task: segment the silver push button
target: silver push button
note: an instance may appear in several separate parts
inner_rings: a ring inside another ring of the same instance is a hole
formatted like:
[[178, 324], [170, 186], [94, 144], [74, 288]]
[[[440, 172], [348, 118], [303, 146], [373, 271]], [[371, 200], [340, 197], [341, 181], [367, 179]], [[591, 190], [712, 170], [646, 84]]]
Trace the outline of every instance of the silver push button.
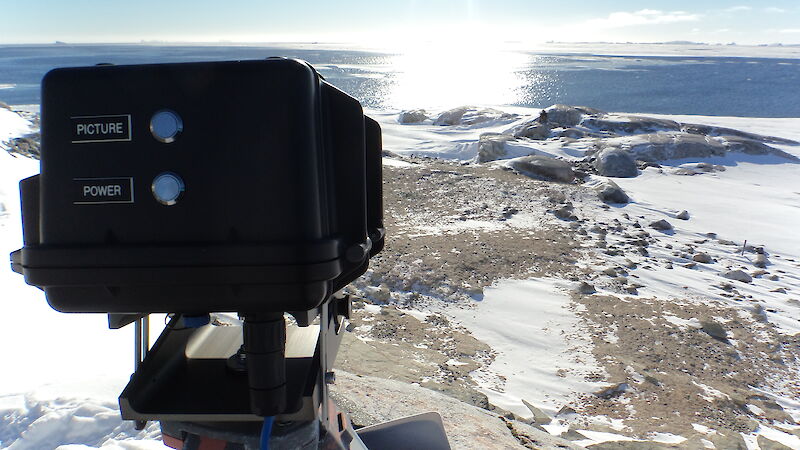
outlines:
[[168, 172], [157, 175], [154, 179], [151, 188], [153, 194], [156, 200], [160, 203], [169, 206], [176, 204], [177, 200], [185, 189], [185, 186], [182, 179], [178, 175]]
[[162, 110], [155, 113], [151, 119], [150, 124], [150, 130], [155, 139], [161, 142], [166, 143], [174, 142], [177, 136], [183, 129], [183, 122], [179, 115], [173, 111], [167, 110]]

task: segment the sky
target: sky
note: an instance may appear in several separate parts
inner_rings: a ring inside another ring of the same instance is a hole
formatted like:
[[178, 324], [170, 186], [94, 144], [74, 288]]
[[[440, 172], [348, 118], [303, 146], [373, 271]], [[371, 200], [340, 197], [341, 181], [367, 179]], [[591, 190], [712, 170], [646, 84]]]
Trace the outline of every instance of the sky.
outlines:
[[445, 45], [468, 45], [474, 42], [661, 42], [677, 40], [712, 43], [769, 44], [773, 43], [800, 44], [800, 0], [732, 1], [707, 0], [637, 1], [571, 1], [567, 2], [519, 0], [396, 0], [389, 2], [369, 0], [313, 0], [309, 1], [201, 0], [0, 0], [3, 24], [0, 28], [0, 44], [67, 42], [131, 42], [154, 41], [195, 42], [348, 42], [374, 46], [429, 42]]

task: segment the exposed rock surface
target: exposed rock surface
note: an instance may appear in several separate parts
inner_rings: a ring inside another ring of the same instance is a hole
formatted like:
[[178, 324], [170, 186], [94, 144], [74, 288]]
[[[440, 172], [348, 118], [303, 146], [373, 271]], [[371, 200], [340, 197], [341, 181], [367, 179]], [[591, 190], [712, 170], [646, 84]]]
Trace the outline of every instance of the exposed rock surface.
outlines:
[[7, 151], [13, 154], [18, 154], [35, 159], [40, 159], [40, 154], [41, 150], [40, 145], [40, 138], [39, 133], [33, 134], [11, 139], [6, 143]]
[[511, 167], [521, 173], [541, 179], [551, 181], [556, 181], [566, 183], [572, 182], [575, 177], [572, 167], [569, 163], [554, 158], [538, 155], [532, 155], [512, 160]]
[[523, 399], [522, 398], [522, 403], [527, 407], [533, 416], [533, 422], [538, 425], [548, 424], [552, 422], [552, 419], [545, 413], [530, 403]]
[[664, 450], [677, 448], [674, 446], [648, 441], [632, 440], [627, 441], [611, 441], [590, 445], [585, 448], [595, 450]]
[[629, 115], [612, 115], [608, 114], [597, 117], [591, 117], [584, 120], [581, 125], [600, 131], [609, 132], [619, 134], [639, 134], [651, 132], [668, 130], [677, 131], [681, 130], [681, 125], [677, 122], [671, 120]]
[[605, 180], [594, 188], [597, 193], [601, 201], [608, 203], [613, 203], [624, 204], [629, 202], [630, 200], [628, 196], [617, 184], [610, 180]]
[[723, 277], [734, 280], [743, 282], [748, 283], [752, 282], [752, 277], [744, 271], [740, 270], [730, 270], [722, 274]]
[[729, 344], [728, 338], [728, 334], [722, 326], [717, 322], [711, 319], [701, 322], [701, 329], [707, 334], [713, 338], [721, 341]]
[[668, 231], [673, 229], [672, 225], [667, 221], [663, 219], [656, 221], [650, 223], [649, 226], [654, 229], [661, 231]]
[[517, 127], [512, 131], [514, 136], [537, 140], [540, 140], [549, 138], [551, 134], [551, 130], [549, 126], [542, 124], [536, 118], [535, 120], [524, 123]]
[[513, 137], [508, 135], [495, 133], [485, 133], [480, 136], [478, 143], [478, 152], [476, 160], [481, 163], [501, 159], [507, 155], [507, 151], [505, 146], [506, 142], [514, 139]]
[[713, 258], [709, 255], [706, 253], [697, 253], [692, 256], [692, 260], [696, 262], [707, 264], [713, 262]]
[[544, 111], [540, 116], [539, 121], [554, 127], [560, 127], [567, 128], [574, 127], [582, 121], [584, 115], [602, 115], [606, 113], [596, 109], [582, 106], [572, 106], [560, 104], [556, 104], [542, 110]]
[[763, 253], [758, 253], [755, 258], [754, 263], [755, 266], [761, 268], [766, 268], [768, 261], [766, 255]]
[[586, 295], [590, 295], [597, 292], [595, 287], [587, 282], [583, 281], [578, 284], [578, 285], [574, 287], [574, 291], [580, 294]]
[[761, 450], [792, 450], [791, 447], [785, 445], [773, 440], [767, 438], [760, 434], [757, 439], [757, 443]]
[[451, 447], [457, 449], [518, 448], [523, 447], [542, 449], [581, 449], [577, 445], [515, 420], [508, 419], [427, 389], [396, 381], [364, 376], [355, 376], [343, 371], [337, 371], [336, 383], [331, 388], [332, 397], [341, 408], [349, 412], [354, 425], [365, 426], [430, 411], [437, 412], [441, 415]]
[[647, 134], [638, 136], [631, 146], [630, 151], [637, 159], [652, 162], [693, 157], [699, 157], [724, 156], [726, 147], [716, 139], [705, 136], [677, 133], [660, 133], [658, 134]]
[[639, 173], [635, 162], [628, 152], [614, 147], [605, 149], [599, 153], [596, 157], [594, 165], [600, 175], [612, 177], [634, 177]]
[[442, 112], [434, 121], [434, 125], [474, 125], [486, 122], [499, 120], [506, 121], [515, 120], [518, 116], [515, 114], [511, 114], [491, 108], [479, 108], [471, 106], [463, 106]]
[[720, 127], [705, 125], [684, 123], [681, 130], [688, 133], [710, 136], [735, 136], [747, 139], [777, 144], [790, 145], [800, 145], [797, 141], [771, 136], [765, 136], [724, 127]]
[[420, 123], [428, 119], [427, 112], [423, 109], [415, 109], [401, 112], [398, 116], [398, 122], [402, 124], [411, 124]]
[[[767, 144], [800, 145], [790, 140], [724, 128], [681, 123], [671, 120], [636, 115], [607, 113], [590, 107], [556, 104], [542, 110], [538, 117], [516, 124], [503, 132], [482, 135], [479, 140], [477, 162], [486, 162], [511, 157], [505, 150], [505, 142], [512, 139], [526, 139], [550, 142], [554, 140], [570, 145], [577, 142], [576, 147], [588, 156], [582, 161], [573, 161], [574, 168], [583, 173], [597, 173], [604, 176], [619, 177], [634, 177], [648, 167], [660, 168], [659, 162], [689, 158], [708, 158], [725, 156], [731, 152], [755, 155], [772, 155], [800, 163], [800, 158]], [[520, 116], [493, 109], [463, 106], [440, 113], [432, 122], [437, 125], [474, 125], [484, 123], [496, 124], [515, 120]], [[680, 175], [693, 175], [723, 171], [726, 167], [699, 161], [690, 167], [679, 166], [671, 172]], [[402, 123], [412, 123], [427, 118], [423, 109], [402, 112], [398, 119]]]

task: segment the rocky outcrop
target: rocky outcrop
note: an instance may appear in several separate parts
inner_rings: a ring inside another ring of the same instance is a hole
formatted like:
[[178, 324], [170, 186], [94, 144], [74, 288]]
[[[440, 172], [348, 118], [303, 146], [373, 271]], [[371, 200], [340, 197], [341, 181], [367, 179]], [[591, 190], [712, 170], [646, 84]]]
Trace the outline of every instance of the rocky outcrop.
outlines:
[[446, 126], [459, 125], [474, 125], [492, 121], [509, 121], [514, 120], [519, 116], [494, 109], [488, 108], [479, 108], [471, 106], [463, 106], [442, 112], [434, 121], [434, 125]]
[[727, 149], [731, 151], [754, 155], [765, 155], [770, 154], [796, 161], [800, 161], [800, 159], [795, 156], [778, 149], [769, 146], [761, 142], [748, 138], [736, 136], [723, 136]]
[[5, 143], [7, 152], [14, 154], [17, 154], [35, 159], [40, 159], [41, 146], [40, 145], [40, 136], [38, 132], [34, 134], [28, 135], [22, 137], [14, 138]]
[[545, 124], [540, 123], [537, 119], [523, 123], [512, 131], [514, 137], [541, 140], [549, 138], [551, 134], [550, 127]]
[[604, 115], [597, 117], [591, 117], [584, 120], [581, 125], [585, 127], [600, 131], [618, 134], [637, 134], [650, 133], [658, 131], [677, 131], [681, 130], [681, 125], [677, 122], [670, 120], [645, 117], [625, 115]]
[[582, 106], [572, 106], [560, 104], [555, 104], [543, 110], [537, 120], [541, 123], [554, 127], [559, 127], [568, 128], [577, 126], [583, 119], [584, 115], [596, 116], [605, 115], [604, 112], [596, 109]]
[[655, 162], [673, 159], [690, 158], [701, 158], [725, 155], [726, 149], [724, 145], [716, 139], [703, 136], [680, 133], [654, 133], [636, 136], [633, 140], [612, 139], [606, 144], [611, 146], [628, 145], [628, 150], [635, 159], [650, 162]]
[[564, 161], [549, 157], [537, 155], [532, 155], [512, 160], [511, 167], [516, 171], [532, 177], [542, 179], [548, 181], [554, 181], [568, 183], [574, 181], [575, 175], [570, 164]]
[[620, 149], [630, 154], [635, 160], [650, 163], [656, 163], [662, 161], [689, 158], [706, 158], [718, 156], [724, 156], [729, 152], [739, 152], [754, 155], [773, 155], [794, 161], [800, 161], [797, 157], [759, 142], [744, 138], [732, 136], [715, 137], [677, 132], [644, 133], [633, 137], [620, 137], [607, 139], [600, 142], [598, 155], [609, 149]]
[[354, 425], [365, 426], [429, 411], [439, 412], [442, 418], [451, 448], [508, 448], [577, 449], [581, 447], [517, 420], [506, 418], [439, 393], [417, 386], [397, 381], [365, 376], [355, 376], [342, 371], [337, 371], [336, 383], [331, 387], [331, 393], [338, 406], [348, 412]]
[[767, 136], [751, 133], [729, 128], [695, 124], [684, 123], [680, 125], [683, 132], [707, 136], [734, 136], [746, 139], [770, 143], [786, 145], [800, 145], [800, 143], [792, 140], [771, 136]]

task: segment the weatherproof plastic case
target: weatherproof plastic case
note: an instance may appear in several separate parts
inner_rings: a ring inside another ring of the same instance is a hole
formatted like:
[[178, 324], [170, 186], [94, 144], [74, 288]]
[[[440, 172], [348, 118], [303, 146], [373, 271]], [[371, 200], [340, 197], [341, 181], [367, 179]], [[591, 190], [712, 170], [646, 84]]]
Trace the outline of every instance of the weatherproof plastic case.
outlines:
[[[143, 312], [276, 311], [305, 311], [313, 308], [366, 270], [368, 259], [383, 246], [381, 191], [381, 141], [379, 124], [364, 116], [359, 102], [324, 81], [309, 64], [295, 60], [276, 58], [267, 60], [122, 66], [107, 65], [52, 70], [43, 78], [41, 174], [20, 182], [23, 205], [24, 247], [12, 255], [12, 264], [28, 283], [43, 288], [51, 306], [59, 311], [131, 313]], [[154, 180], [166, 173], [182, 182], [182, 190], [172, 204], [159, 201], [154, 194]], [[165, 110], [180, 123], [171, 123], [174, 136], [162, 137], [154, 118]]]

